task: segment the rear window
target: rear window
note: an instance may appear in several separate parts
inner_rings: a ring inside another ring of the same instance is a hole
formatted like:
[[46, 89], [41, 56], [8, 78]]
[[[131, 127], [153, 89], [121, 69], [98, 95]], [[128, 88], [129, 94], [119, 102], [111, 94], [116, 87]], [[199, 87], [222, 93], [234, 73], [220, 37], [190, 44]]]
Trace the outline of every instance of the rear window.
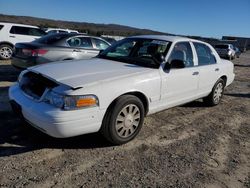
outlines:
[[228, 45], [216, 45], [215, 48], [226, 49], [228, 49]]
[[27, 27], [19, 26], [12, 26], [11, 31], [10, 29], [10, 33], [15, 34], [25, 35], [36, 36], [42, 36], [46, 34], [43, 30], [36, 28]]
[[0, 25], [0, 31], [3, 27], [3, 25]]
[[49, 44], [54, 44], [68, 37], [68, 34], [49, 34], [51, 35], [47, 35], [36, 40], [35, 42], [43, 44], [47, 44], [51, 45]]

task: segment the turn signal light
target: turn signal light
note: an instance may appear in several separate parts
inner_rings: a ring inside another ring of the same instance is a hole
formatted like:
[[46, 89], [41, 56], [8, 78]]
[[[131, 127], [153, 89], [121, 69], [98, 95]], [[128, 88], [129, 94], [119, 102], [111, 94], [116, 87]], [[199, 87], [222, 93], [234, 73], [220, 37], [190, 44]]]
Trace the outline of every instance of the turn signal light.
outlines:
[[81, 98], [77, 100], [76, 105], [78, 107], [80, 107], [93, 106], [97, 104], [97, 100], [94, 98]]

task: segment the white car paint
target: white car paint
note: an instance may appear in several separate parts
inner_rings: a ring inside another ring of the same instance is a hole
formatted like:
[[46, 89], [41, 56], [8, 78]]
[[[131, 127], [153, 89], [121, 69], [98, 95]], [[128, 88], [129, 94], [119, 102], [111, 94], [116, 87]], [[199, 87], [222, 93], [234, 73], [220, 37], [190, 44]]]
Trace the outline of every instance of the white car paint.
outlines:
[[0, 43], [4, 43], [11, 44], [13, 47], [16, 43], [23, 42], [30, 42], [36, 39], [41, 38], [39, 36], [15, 34], [10, 33], [10, 31], [13, 26], [16, 26], [28, 28], [32, 28], [39, 29], [39, 27], [30, 25], [18, 24], [14, 23], [10, 23], [0, 22], [0, 26], [1, 24], [3, 27], [0, 31]]
[[[134, 92], [139, 92], [147, 98], [148, 106], [148, 114], [150, 114], [198, 99], [206, 96], [211, 92], [214, 85], [219, 78], [223, 76], [227, 77], [226, 87], [234, 81], [233, 65], [230, 61], [222, 60], [211, 46], [205, 43], [187, 38], [164, 36], [139, 36], [142, 38], [156, 39], [170, 41], [172, 44], [165, 58], [167, 61], [175, 44], [182, 41], [189, 42], [192, 46], [194, 58], [194, 67], [179, 69], [172, 69], [168, 72], [164, 71], [165, 62], [157, 69], [147, 68], [134, 65], [96, 58], [89, 60], [80, 60], [68, 62], [58, 62], [29, 68], [28, 71], [39, 73], [48, 78], [55, 81], [61, 85], [54, 90], [62, 94], [69, 95], [80, 95], [93, 94], [99, 98], [99, 106], [95, 107], [70, 111], [65, 111], [43, 102], [37, 102], [24, 95], [18, 83], [12, 86], [9, 91], [9, 99], [17, 102], [22, 108], [22, 113], [25, 119], [38, 129], [54, 137], [69, 137], [98, 131], [101, 127], [103, 119], [108, 107], [115, 99], [124, 94]], [[198, 66], [197, 55], [192, 42], [197, 42], [205, 44], [210, 47], [217, 61], [216, 65]], [[193, 75], [194, 72], [199, 72], [199, 75]], [[219, 72], [214, 70], [219, 68]]]

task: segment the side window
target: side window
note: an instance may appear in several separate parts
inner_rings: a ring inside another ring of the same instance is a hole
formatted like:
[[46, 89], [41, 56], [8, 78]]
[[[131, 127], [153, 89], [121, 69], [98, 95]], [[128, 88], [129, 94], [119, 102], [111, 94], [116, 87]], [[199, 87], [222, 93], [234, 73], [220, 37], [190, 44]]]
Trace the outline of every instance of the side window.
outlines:
[[43, 30], [35, 28], [27, 28], [28, 30], [28, 35], [37, 36], [42, 36], [46, 34]]
[[28, 35], [28, 31], [27, 28], [23, 27], [16, 26], [12, 26], [10, 32], [10, 33], [14, 34], [27, 35]]
[[58, 33], [67, 33], [67, 31], [62, 30], [58, 30]]
[[207, 45], [200, 43], [193, 43], [195, 47], [197, 53], [198, 59], [198, 65], [200, 66], [204, 65], [215, 64], [216, 62], [215, 56], [213, 55], [211, 50]]
[[91, 39], [94, 41], [94, 42], [96, 46], [96, 48], [101, 49], [99, 50], [104, 50], [110, 46], [105, 42], [102, 40], [94, 38]]
[[180, 60], [184, 62], [185, 63], [185, 67], [193, 67], [194, 65], [193, 59], [193, 55], [191, 47], [189, 42], [180, 42], [176, 44], [175, 45], [172, 51], [168, 61], [171, 63], [172, 60]]
[[83, 48], [93, 48], [90, 38], [86, 37], [76, 37], [69, 39], [67, 42], [70, 47]]
[[3, 25], [0, 25], [0, 31], [3, 27]]
[[11, 31], [10, 29], [10, 33], [15, 34], [26, 35], [37, 36], [41, 36], [46, 34], [45, 32], [40, 29], [27, 27], [17, 26], [12, 26]]

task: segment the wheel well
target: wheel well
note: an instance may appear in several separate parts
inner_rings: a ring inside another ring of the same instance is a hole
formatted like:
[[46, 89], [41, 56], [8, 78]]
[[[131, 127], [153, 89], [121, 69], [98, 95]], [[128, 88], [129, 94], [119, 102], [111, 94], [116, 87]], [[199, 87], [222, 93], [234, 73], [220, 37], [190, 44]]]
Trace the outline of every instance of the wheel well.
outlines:
[[145, 111], [145, 116], [147, 114], [149, 109], [148, 110], [149, 103], [147, 98], [143, 93], [139, 92], [130, 92], [122, 95], [133, 95], [139, 98], [143, 104]]
[[6, 42], [0, 42], [0, 46], [1, 45], [5, 44], [11, 46], [13, 49], [14, 45], [12, 43]]
[[125, 93], [119, 96], [114, 100], [113, 101], [109, 106], [108, 109], [113, 106], [118, 98], [125, 95], [133, 95], [139, 98], [143, 104], [145, 111], [145, 115], [147, 114], [149, 109], [148, 108], [149, 104], [147, 103], [149, 103], [147, 98], [143, 93], [139, 92], [127, 92], [129, 93]]
[[220, 78], [224, 81], [225, 85], [226, 86], [227, 81], [227, 77], [224, 75]]

